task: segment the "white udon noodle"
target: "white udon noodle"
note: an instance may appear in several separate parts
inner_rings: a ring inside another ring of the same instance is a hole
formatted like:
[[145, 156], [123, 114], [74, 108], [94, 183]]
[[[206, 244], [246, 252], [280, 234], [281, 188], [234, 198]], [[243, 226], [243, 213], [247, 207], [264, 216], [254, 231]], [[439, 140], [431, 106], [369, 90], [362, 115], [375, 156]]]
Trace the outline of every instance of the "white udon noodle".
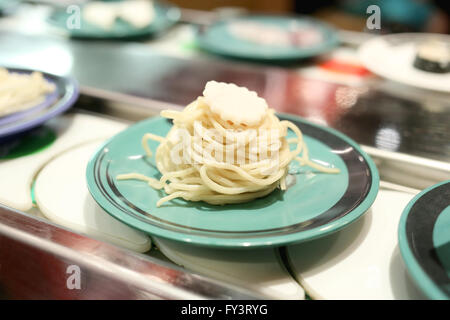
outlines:
[[[211, 112], [210, 108], [201, 97], [180, 112], [167, 110], [161, 112], [161, 116], [173, 120], [173, 126], [165, 138], [148, 132], [142, 139], [142, 144], [147, 156], [151, 158], [152, 152], [148, 145], [148, 140], [153, 140], [161, 142], [156, 151], [156, 165], [162, 176], [159, 180], [137, 173], [122, 174], [117, 176], [117, 180], [139, 180], [147, 182], [149, 186], [155, 189], [164, 189], [167, 195], [156, 202], [157, 206], [176, 198], [182, 198], [188, 201], [202, 201], [216, 205], [241, 203], [265, 196], [278, 187], [286, 191], [286, 179], [289, 163], [295, 159], [302, 165], [310, 167], [324, 173], [338, 173], [340, 169], [321, 166], [308, 158], [308, 150], [299, 128], [293, 122], [278, 119], [273, 109], [269, 109], [264, 117], [258, 125], [252, 127], [223, 120], [217, 115]], [[190, 133], [192, 144], [186, 148], [194, 162], [176, 164], [171, 157], [171, 150], [179, 142], [174, 136], [177, 129], [184, 129]], [[258, 153], [257, 161], [251, 161], [250, 145], [253, 139], [269, 139], [268, 134], [262, 137], [259, 133], [265, 130], [279, 130], [278, 141], [266, 141], [266, 146], [274, 143], [279, 146], [278, 150], [268, 151], [265, 158]], [[205, 148], [212, 148], [211, 144], [222, 144], [224, 150], [236, 150], [245, 146], [245, 163], [225, 162], [215, 154], [210, 158], [201, 157]], [[212, 137], [201, 135], [202, 139], [200, 145], [194, 143], [194, 136], [198, 128], [193, 124], [197, 121], [201, 121], [203, 128], [214, 129], [220, 135]], [[247, 134], [244, 139], [237, 139], [230, 141], [224, 138], [232, 131], [241, 135], [254, 131], [253, 135]], [[286, 139], [289, 128], [296, 134], [295, 138]], [[296, 143], [296, 148], [291, 151], [289, 145]]]
[[34, 72], [30, 74], [25, 74], [14, 72], [10, 72], [4, 68], [0, 68], [0, 116], [2, 116], [24, 110], [40, 103], [45, 99], [45, 95], [55, 90], [55, 86], [47, 81], [40, 72]]

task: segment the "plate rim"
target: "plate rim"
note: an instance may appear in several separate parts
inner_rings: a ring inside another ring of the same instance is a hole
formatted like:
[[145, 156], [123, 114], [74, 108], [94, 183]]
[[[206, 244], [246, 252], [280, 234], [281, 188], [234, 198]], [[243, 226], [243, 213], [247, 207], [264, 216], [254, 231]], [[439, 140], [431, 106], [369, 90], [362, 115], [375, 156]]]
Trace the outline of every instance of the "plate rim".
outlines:
[[200, 34], [200, 27], [195, 34], [195, 42], [201, 49], [214, 54], [227, 57], [253, 60], [258, 61], [287, 61], [310, 58], [328, 52], [337, 46], [339, 39], [336, 30], [332, 26], [325, 22], [303, 15], [284, 15], [257, 13], [249, 14], [216, 21], [207, 27], [208, 29], [219, 24], [229, 23], [235, 20], [239, 20], [247, 17], [254, 18], [272, 18], [293, 19], [307, 21], [316, 25], [320, 26], [321, 29], [327, 31], [331, 36], [328, 41], [324, 42], [323, 46], [316, 49], [310, 52], [298, 50], [294, 53], [274, 56], [265, 56], [261, 55], [257, 56], [237, 54], [232, 52], [224, 52], [211, 45], [208, 41], [205, 41], [203, 34]]
[[133, 126], [146, 121], [157, 121], [164, 118], [158, 116], [145, 119], [131, 126], [104, 142], [91, 157], [86, 168], [86, 177], [88, 189], [95, 201], [109, 214], [130, 226], [153, 236], [195, 245], [219, 248], [228, 248], [232, 249], [270, 247], [277, 247], [285, 245], [307, 241], [322, 237], [342, 229], [355, 221], [368, 211], [375, 200], [379, 189], [379, 174], [374, 162], [366, 152], [354, 141], [344, 134], [332, 128], [316, 124], [294, 115], [283, 113], [277, 113], [277, 116], [311, 125], [319, 129], [327, 131], [343, 140], [354, 148], [361, 155], [368, 166], [371, 178], [369, 190], [365, 197], [357, 207], [352, 209], [348, 214], [336, 220], [312, 229], [285, 235], [264, 237], [248, 239], [221, 239], [217, 242], [217, 238], [196, 235], [190, 236], [180, 232], [164, 230], [160, 232], [161, 228], [150, 226], [151, 232], [132, 224], [133, 219], [120, 212], [116, 213], [113, 207], [111, 211], [106, 207], [112, 203], [105, 199], [98, 189], [97, 184], [92, 182], [95, 162], [105, 148], [117, 135], [121, 134]]
[[72, 106], [77, 100], [79, 96], [79, 83], [72, 77], [59, 75], [49, 72], [36, 69], [1, 65], [9, 71], [16, 71], [28, 73], [39, 72], [44, 76], [61, 81], [65, 91], [59, 93], [61, 96], [55, 100], [53, 104], [55, 107], [37, 117], [33, 117], [26, 121], [7, 130], [0, 128], [0, 139], [5, 139], [20, 133], [25, 132], [38, 126], [64, 112]]
[[423, 190], [414, 197], [407, 205], [403, 211], [399, 222], [398, 231], [398, 236], [399, 248], [407, 270], [408, 270], [414, 282], [430, 299], [443, 300], [448, 300], [450, 297], [441, 290], [439, 288], [420, 265], [413, 253], [408, 242], [406, 230], [406, 224], [411, 209], [420, 198], [432, 190], [446, 184], [450, 184], [450, 180], [446, 180], [433, 185]]

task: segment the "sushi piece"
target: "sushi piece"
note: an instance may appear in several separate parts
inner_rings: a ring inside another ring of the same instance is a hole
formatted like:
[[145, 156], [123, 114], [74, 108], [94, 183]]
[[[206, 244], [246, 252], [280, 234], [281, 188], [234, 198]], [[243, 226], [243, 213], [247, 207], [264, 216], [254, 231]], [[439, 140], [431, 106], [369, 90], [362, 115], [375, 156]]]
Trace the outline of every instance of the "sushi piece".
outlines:
[[432, 41], [426, 42], [420, 45], [419, 46], [414, 62], [414, 67], [421, 70], [434, 73], [446, 73], [450, 71], [450, 50], [448, 44], [440, 41], [434, 40]]

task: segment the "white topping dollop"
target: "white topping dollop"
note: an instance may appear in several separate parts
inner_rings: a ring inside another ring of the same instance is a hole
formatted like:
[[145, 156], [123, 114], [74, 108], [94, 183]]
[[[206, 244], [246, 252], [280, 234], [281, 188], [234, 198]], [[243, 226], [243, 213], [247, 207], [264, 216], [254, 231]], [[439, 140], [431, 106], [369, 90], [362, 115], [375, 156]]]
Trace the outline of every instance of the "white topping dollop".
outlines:
[[213, 81], [209, 81], [206, 85], [203, 94], [206, 102], [209, 106], [212, 112], [220, 116], [221, 119], [225, 121], [231, 121], [236, 124], [244, 124], [250, 126], [258, 124], [266, 114], [268, 106], [265, 100], [258, 96], [256, 92], [251, 91], [244, 87], [240, 87], [234, 84]]

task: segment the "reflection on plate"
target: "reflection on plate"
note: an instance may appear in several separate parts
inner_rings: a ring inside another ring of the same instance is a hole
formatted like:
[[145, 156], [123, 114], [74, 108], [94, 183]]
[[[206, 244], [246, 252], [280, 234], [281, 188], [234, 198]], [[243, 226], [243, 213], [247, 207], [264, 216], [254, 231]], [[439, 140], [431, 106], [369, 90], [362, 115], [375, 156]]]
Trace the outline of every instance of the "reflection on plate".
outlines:
[[[70, 11], [69, 8], [57, 9], [52, 13], [48, 19], [49, 23], [67, 32], [72, 37], [80, 38], [105, 39], [119, 39], [139, 37], [143, 37], [162, 32], [177, 22], [180, 17], [180, 10], [174, 6], [154, 1], [154, 16], [150, 24], [146, 27], [138, 28], [129, 22], [123, 19], [116, 19], [109, 30], [101, 27], [101, 26], [91, 23], [85, 20], [82, 13], [83, 7], [80, 12]], [[79, 24], [71, 22], [74, 14], [79, 14]]]
[[372, 72], [388, 79], [419, 88], [446, 92], [450, 92], [450, 72], [440, 74], [424, 71], [414, 67], [414, 63], [419, 45], [430, 40], [438, 40], [450, 46], [450, 36], [446, 35], [419, 33], [415, 34], [411, 33], [404, 33], [402, 34], [395, 34], [378, 37], [373, 38], [362, 45], [359, 50], [359, 55], [364, 66]]
[[[312, 124], [294, 116], [280, 115], [280, 119], [287, 119], [294, 122], [302, 131], [306, 142], [310, 150], [310, 158], [332, 163], [341, 170], [339, 174], [322, 174], [307, 168], [293, 169], [287, 181], [289, 188], [284, 192], [277, 189], [267, 196], [247, 203], [220, 206], [210, 205], [203, 202], [190, 202], [180, 199], [172, 200], [157, 209], [156, 202], [164, 195], [162, 191], [152, 189], [140, 181], [116, 181], [116, 175], [126, 172], [140, 172], [148, 176], [159, 177], [159, 172], [152, 161], [142, 156], [141, 137], [148, 132], [165, 136], [171, 127], [169, 122], [161, 118], [152, 118], [139, 123], [115, 136], [97, 151], [89, 163], [87, 170], [88, 187], [95, 200], [111, 215], [135, 228], [156, 236], [200, 245], [236, 248], [266, 246], [275, 246], [317, 238], [345, 227], [364, 213], [373, 202], [378, 190], [379, 177], [373, 162], [359, 147], [356, 143], [337, 131]], [[158, 143], [150, 142], [150, 147], [154, 150]]]
[[450, 181], [446, 181], [426, 189], [417, 195], [407, 206], [402, 215], [399, 226], [399, 243], [401, 252], [406, 265], [412, 277], [427, 296], [433, 299], [450, 299]]
[[[49, 73], [41, 72], [48, 81], [54, 84], [56, 88], [54, 92], [47, 95], [45, 101], [33, 107], [23, 111], [11, 114], [7, 116], [0, 118], [0, 139], [4, 139], [33, 128], [56, 116], [65, 111], [74, 104], [78, 97], [78, 86], [74, 79], [55, 75]], [[34, 70], [12, 68], [8, 68], [9, 71], [24, 73], [32, 73]]]
[[216, 54], [240, 58], [263, 60], [276, 60], [297, 59], [311, 57], [329, 51], [337, 44], [337, 38], [333, 29], [318, 21], [309, 18], [299, 17], [265, 16], [256, 15], [220, 21], [199, 32], [198, 43], [201, 48]]

